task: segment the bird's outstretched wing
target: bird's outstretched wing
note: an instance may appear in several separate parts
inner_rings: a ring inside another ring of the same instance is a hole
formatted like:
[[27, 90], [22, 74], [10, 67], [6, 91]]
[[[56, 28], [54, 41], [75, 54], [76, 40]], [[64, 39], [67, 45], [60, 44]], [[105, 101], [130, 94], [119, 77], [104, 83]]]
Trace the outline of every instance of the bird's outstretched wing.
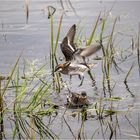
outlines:
[[74, 39], [76, 31], [76, 25], [74, 24], [69, 30], [66, 36], [65, 38], [64, 36], [64, 38], [60, 46], [61, 46], [61, 50], [65, 57], [66, 61], [71, 61], [73, 59], [73, 55], [76, 50], [74, 43]]
[[73, 52], [74, 54], [75, 50], [69, 46], [68, 39], [66, 36], [63, 40], [63, 41], [60, 46], [61, 46], [61, 50], [65, 57], [66, 61], [71, 61], [73, 58]]
[[67, 36], [70, 44], [73, 48], [75, 50], [76, 49], [74, 44], [74, 40], [76, 32], [76, 25], [74, 24], [69, 30], [66, 36]]
[[102, 45], [103, 44], [98, 43], [96, 44], [92, 44], [91, 46], [84, 49], [80, 52], [80, 56], [85, 57], [87, 57], [95, 53], [99, 50], [101, 49]]

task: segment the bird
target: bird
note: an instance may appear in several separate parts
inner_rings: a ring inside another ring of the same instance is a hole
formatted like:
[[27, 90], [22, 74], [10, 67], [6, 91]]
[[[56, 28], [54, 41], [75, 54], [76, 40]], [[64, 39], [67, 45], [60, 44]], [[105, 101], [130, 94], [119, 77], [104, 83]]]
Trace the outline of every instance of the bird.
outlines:
[[77, 57], [82, 58], [82, 61], [83, 59], [85, 63], [86, 62], [85, 59], [91, 55], [95, 53], [103, 47], [102, 42], [103, 41], [98, 42], [95, 44], [91, 44], [91, 46], [88, 46], [84, 48], [79, 48], [75, 47], [77, 46], [74, 42], [74, 40], [76, 32], [76, 26], [74, 23], [74, 26], [73, 24], [64, 38], [61, 44], [60, 43], [61, 50], [65, 57], [65, 60], [68, 61], [76, 60]]
[[70, 107], [79, 107], [88, 106], [90, 103], [87, 97], [87, 93], [84, 91], [83, 91], [80, 93], [74, 92], [70, 92], [70, 94], [71, 95], [67, 96], [67, 105]]
[[70, 94], [71, 95], [67, 96], [67, 106], [70, 107], [79, 107], [88, 106], [90, 103], [87, 97], [87, 95], [85, 91], [80, 92], [82, 93], [70, 92]]
[[81, 86], [83, 84], [84, 76], [84, 72], [90, 71], [90, 69], [91, 69], [97, 65], [96, 63], [85, 63], [87, 64], [83, 63], [76, 63], [72, 61], [67, 61], [62, 64], [59, 64], [55, 66], [55, 68], [54, 72], [58, 72], [57, 71], [61, 73], [66, 75], [70, 75], [70, 82], [73, 75], [78, 75], [80, 80], [81, 80], [81, 82], [79, 86]]

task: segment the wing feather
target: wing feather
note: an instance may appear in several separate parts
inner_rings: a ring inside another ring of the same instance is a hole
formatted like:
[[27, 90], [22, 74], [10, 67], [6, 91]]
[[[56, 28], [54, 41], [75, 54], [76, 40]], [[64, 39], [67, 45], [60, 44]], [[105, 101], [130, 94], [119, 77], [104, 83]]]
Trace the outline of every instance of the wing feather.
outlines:
[[68, 40], [71, 41], [69, 42], [73, 44], [74, 43], [74, 39], [76, 32], [76, 25], [74, 24], [69, 30], [66, 36], [68, 37]]
[[101, 49], [102, 45], [100, 44], [95, 44], [91, 45], [90, 47], [88, 47], [81, 51], [80, 56], [87, 57], [95, 53], [99, 50]]
[[65, 57], [66, 61], [71, 61], [73, 58], [73, 52], [74, 54], [73, 48], [72, 50], [70, 46], [69, 48], [68, 42], [68, 38], [66, 36], [63, 40], [63, 41], [60, 46], [61, 48], [61, 50]]
[[60, 46], [61, 46], [61, 50], [65, 57], [66, 61], [71, 61], [73, 59], [73, 55], [76, 50], [74, 43], [74, 39], [76, 32], [76, 25], [74, 24], [69, 30], [66, 36], [65, 38], [64, 36], [64, 38]]

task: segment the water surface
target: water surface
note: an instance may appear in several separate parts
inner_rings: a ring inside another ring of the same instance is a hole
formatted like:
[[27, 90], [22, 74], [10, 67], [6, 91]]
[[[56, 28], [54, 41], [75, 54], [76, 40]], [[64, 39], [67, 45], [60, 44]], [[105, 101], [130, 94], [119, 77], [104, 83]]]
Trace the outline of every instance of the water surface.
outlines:
[[[125, 49], [131, 47], [131, 41], [132, 37], [136, 39], [138, 31], [138, 24], [140, 21], [140, 16], [139, 11], [140, 5], [140, 1], [102, 1], [80, 0], [64, 0], [62, 5], [59, 0], [55, 0], [51, 1], [43, 0], [38, 1], [32, 0], [29, 3], [29, 18], [27, 23], [26, 18], [25, 5], [24, 1], [13, 0], [9, 1], [1, 0], [0, 3], [0, 75], [8, 75], [20, 52], [24, 49], [19, 65], [22, 71], [24, 59], [28, 59], [31, 61], [38, 58], [40, 64], [47, 63], [47, 71], [50, 71], [49, 62], [49, 53], [51, 44], [50, 33], [50, 22], [47, 11], [45, 8], [50, 5], [56, 8], [56, 12], [54, 15], [54, 30], [56, 35], [60, 17], [62, 12], [66, 10], [66, 12], [63, 18], [62, 28], [59, 41], [61, 42], [68, 29], [74, 24], [79, 24], [79, 29], [82, 29], [82, 35], [84, 39], [90, 36], [93, 26], [100, 12], [104, 13], [104, 12], [110, 10], [113, 4], [113, 8], [110, 13], [110, 18], [107, 24], [106, 35], [111, 31], [114, 18], [118, 17], [115, 33], [119, 32], [116, 37], [115, 42], [118, 48]], [[65, 118], [68, 124], [66, 124], [61, 115], [64, 111], [64, 109], [60, 109], [57, 114], [59, 114], [49, 127], [60, 139], [73, 138], [77, 138], [81, 129], [80, 138], [104, 139], [102, 138], [110, 139], [112, 132], [110, 127], [109, 129], [109, 121], [114, 130], [113, 138], [120, 139], [129, 139], [138, 138], [138, 134], [139, 128], [138, 123], [139, 119], [138, 116], [140, 109], [139, 107], [140, 97], [139, 93], [140, 89], [139, 85], [140, 81], [137, 62], [137, 55], [135, 50], [134, 54], [127, 58], [124, 62], [119, 65], [123, 71], [118, 74], [113, 67], [111, 72], [112, 84], [115, 85], [112, 94], [115, 96], [120, 96], [123, 100], [113, 102], [113, 107], [119, 112], [112, 117], [108, 117], [101, 121], [95, 117], [87, 119], [84, 123], [76, 116], [75, 118], [70, 115], [73, 110], [67, 110]], [[94, 99], [95, 103], [103, 94], [102, 85], [102, 78], [101, 61], [97, 61], [98, 65], [92, 72], [95, 74], [96, 85], [98, 89], [96, 92], [91, 86], [91, 81], [87, 73], [85, 76], [84, 84], [78, 89], [79, 80], [77, 77], [73, 77], [70, 87], [71, 91], [79, 91], [86, 90], [87, 94]], [[123, 83], [126, 74], [134, 61], [135, 65], [128, 79], [129, 88], [135, 96], [133, 99]], [[60, 94], [59, 100], [66, 102], [67, 89], [63, 89]], [[8, 120], [5, 124], [5, 131], [11, 131], [10, 120], [6, 117], [5, 121]], [[62, 58], [62, 54], [58, 45], [57, 56]], [[69, 83], [69, 77], [62, 75], [63, 79]], [[107, 109], [110, 105], [110, 101], [103, 102], [105, 103]], [[6, 138], [11, 138], [11, 133], [5, 134]], [[98, 39], [99, 29], [95, 36], [95, 40]], [[44, 121], [48, 122], [48, 116], [44, 117]], [[97, 55], [103, 55], [100, 51]], [[9, 101], [11, 101], [10, 94], [9, 96]]]

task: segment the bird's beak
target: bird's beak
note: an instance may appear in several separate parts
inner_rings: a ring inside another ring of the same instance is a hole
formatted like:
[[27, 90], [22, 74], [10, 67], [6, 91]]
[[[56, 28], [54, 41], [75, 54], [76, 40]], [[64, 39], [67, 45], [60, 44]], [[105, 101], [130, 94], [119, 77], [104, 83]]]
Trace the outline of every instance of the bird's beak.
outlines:
[[58, 71], [59, 68], [57, 67], [56, 66], [54, 72]]
[[54, 72], [58, 72], [57, 71], [59, 72], [62, 71], [62, 68], [58, 67], [56, 67], [54, 71]]

